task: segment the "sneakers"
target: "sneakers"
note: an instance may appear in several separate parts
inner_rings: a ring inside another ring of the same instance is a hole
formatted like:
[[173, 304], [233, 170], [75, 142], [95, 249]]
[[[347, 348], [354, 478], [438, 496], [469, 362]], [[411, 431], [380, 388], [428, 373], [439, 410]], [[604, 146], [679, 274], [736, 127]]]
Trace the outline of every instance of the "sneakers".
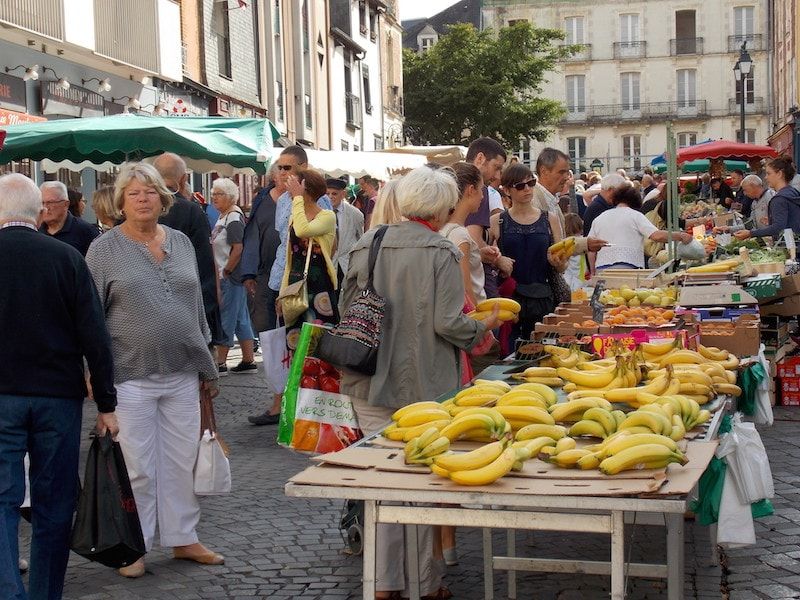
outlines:
[[230, 372], [235, 374], [252, 373], [257, 372], [257, 364], [254, 362], [247, 363], [243, 361], [236, 366], [229, 369]]
[[248, 421], [252, 424], [258, 426], [273, 425], [278, 424], [280, 418], [279, 414], [272, 415], [267, 412], [259, 415], [253, 416], [248, 416]]
[[219, 364], [217, 365], [219, 377], [223, 377], [228, 375], [228, 368], [226, 364]]

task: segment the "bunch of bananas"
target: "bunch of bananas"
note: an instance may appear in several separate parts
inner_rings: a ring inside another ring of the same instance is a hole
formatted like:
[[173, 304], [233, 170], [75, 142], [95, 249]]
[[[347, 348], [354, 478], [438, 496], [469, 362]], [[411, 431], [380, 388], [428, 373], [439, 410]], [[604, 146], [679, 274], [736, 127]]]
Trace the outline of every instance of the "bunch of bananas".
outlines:
[[620, 410], [615, 410], [611, 411], [598, 406], [589, 409], [583, 414], [582, 419], [578, 421], [569, 428], [569, 435], [574, 438], [583, 436], [592, 437], [603, 439], [615, 433], [619, 425], [625, 421], [626, 417], [625, 413]]
[[591, 359], [592, 355], [581, 350], [574, 344], [568, 347], [564, 347], [552, 345], [547, 345], [543, 346], [543, 351], [550, 356], [539, 361], [539, 367], [563, 367], [572, 368], [580, 363]]
[[430, 427], [440, 431], [451, 422], [452, 418], [449, 412], [443, 408], [443, 405], [436, 402], [427, 401], [410, 404], [397, 410], [392, 416], [393, 423], [382, 432], [383, 436], [391, 440], [407, 442], [421, 435]]
[[511, 390], [511, 386], [505, 382], [477, 379], [473, 385], [460, 391], [452, 398], [442, 403], [442, 407], [454, 416], [463, 410], [470, 407], [491, 406], [495, 405], [498, 399]]
[[684, 395], [671, 395], [656, 399], [656, 402], [663, 405], [670, 404], [672, 408], [673, 417], [680, 416], [684, 426], [685, 431], [690, 431], [695, 427], [704, 423], [710, 420], [711, 414], [708, 410], [702, 409], [697, 401]]
[[451, 422], [440, 430], [440, 435], [454, 441], [460, 439], [483, 442], [489, 442], [499, 439], [511, 431], [511, 427], [504, 417], [497, 409], [489, 407], [470, 407], [458, 413]]
[[514, 387], [499, 398], [496, 403], [496, 407], [505, 406], [534, 406], [542, 408], [546, 410], [558, 401], [555, 391], [548, 386], [540, 383], [524, 383]]
[[554, 447], [546, 446], [540, 451], [539, 458], [557, 466], [563, 468], [577, 468], [585, 470], [595, 469], [599, 466], [600, 461], [592, 450], [584, 448], [577, 448], [575, 439], [569, 437], [565, 437], [557, 441]]
[[558, 375], [569, 382], [564, 386], [564, 390], [569, 393], [580, 391], [605, 391], [628, 386], [635, 386], [642, 380], [643, 374], [640, 364], [635, 359], [633, 355], [629, 355], [595, 361], [579, 363], [574, 370], [563, 366], [556, 371]]
[[475, 310], [466, 315], [477, 320], [483, 320], [490, 316], [493, 311], [495, 306], [499, 308], [498, 317], [501, 321], [516, 321], [521, 310], [521, 305], [514, 300], [506, 298], [491, 298], [478, 303]]
[[643, 386], [621, 387], [604, 392], [604, 398], [610, 402], [622, 402], [634, 405], [641, 402], [640, 395], [645, 394], [657, 396], [675, 394], [680, 391], [680, 383], [672, 374], [672, 368], [668, 367], [665, 372], [653, 379]]
[[574, 423], [583, 419], [585, 412], [594, 407], [598, 407], [603, 408], [609, 412], [613, 410], [612, 405], [605, 398], [591, 396], [572, 399], [566, 402], [556, 404], [550, 407], [550, 414], [555, 421], [559, 422]]
[[527, 368], [522, 374], [514, 376], [516, 379], [524, 381], [528, 383], [537, 383], [551, 387], [562, 387], [564, 383], [563, 379], [558, 376], [558, 369], [554, 367], [549, 367], [537, 366]]
[[740, 267], [743, 263], [743, 259], [739, 257], [708, 263], [707, 264], [688, 268], [686, 273], [697, 274], [706, 274], [725, 273], [734, 271]]
[[574, 236], [564, 238], [560, 241], [553, 244], [548, 248], [548, 252], [556, 259], [562, 262], [572, 256], [576, 245], [576, 240]]
[[450, 453], [440, 455], [433, 459], [431, 466], [432, 472], [442, 477], [448, 478], [459, 485], [472, 486], [481, 486], [493, 483], [513, 470], [521, 470], [523, 462], [533, 456], [529, 445], [518, 444], [511, 445], [510, 438], [504, 439], [488, 444], [469, 452], [460, 454]]
[[667, 436], [650, 433], [631, 434], [622, 431], [607, 439], [593, 454], [598, 461], [600, 471], [607, 475], [615, 475], [623, 471], [639, 469], [655, 469], [662, 468], [672, 463], [686, 464], [688, 460], [684, 454], [679, 450], [675, 441]]
[[618, 425], [617, 431], [628, 431], [635, 434], [640, 433], [652, 433], [666, 436], [676, 441], [682, 440], [686, 433], [686, 429], [681, 413], [675, 414], [673, 404], [669, 402], [664, 403], [654, 402], [627, 414], [624, 421]]
[[428, 465], [432, 464], [435, 457], [448, 451], [450, 444], [450, 440], [446, 437], [441, 435], [440, 431], [434, 427], [430, 427], [419, 436], [414, 438], [407, 442], [404, 449], [405, 461], [408, 464], [424, 464]]

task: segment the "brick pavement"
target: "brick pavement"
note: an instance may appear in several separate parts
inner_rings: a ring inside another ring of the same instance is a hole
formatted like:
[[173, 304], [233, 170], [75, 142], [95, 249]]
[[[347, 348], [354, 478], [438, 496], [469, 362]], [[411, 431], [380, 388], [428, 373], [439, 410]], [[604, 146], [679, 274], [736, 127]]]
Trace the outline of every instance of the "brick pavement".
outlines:
[[[337, 525], [342, 503], [284, 497], [284, 482], [307, 464], [306, 457], [280, 448], [274, 443], [275, 427], [252, 427], [245, 419], [264, 403], [265, 392], [260, 375], [230, 375], [223, 380], [222, 392], [216, 403], [218, 425], [230, 446], [235, 491], [227, 496], [201, 498], [203, 514], [199, 530], [201, 540], [227, 556], [226, 566], [204, 566], [173, 560], [157, 546], [148, 556], [146, 577], [125, 581], [112, 570], [72, 555], [64, 594], [67, 600], [155, 600], [297, 598], [324, 600], [360, 598], [360, 559], [343, 554], [344, 546]], [[800, 443], [796, 435], [800, 423], [785, 419], [761, 431], [771, 459], [776, 488], [776, 516], [757, 522], [758, 546], [726, 553], [724, 569], [711, 564], [712, 552], [707, 529], [687, 522], [685, 599], [711, 600], [721, 598], [734, 600], [800, 598]], [[598, 576], [531, 574], [518, 574], [518, 598], [544, 600], [600, 599], [609, 597], [609, 579]], [[531, 535], [520, 532], [517, 543], [519, 555], [607, 559], [611, 548], [606, 536], [550, 533]], [[460, 565], [448, 569], [447, 582], [457, 598], [468, 600], [483, 598], [481, 537], [478, 530], [459, 530]], [[634, 560], [661, 561], [665, 554], [664, 528], [639, 526], [627, 530]], [[666, 598], [665, 584], [659, 580], [629, 579], [627, 597], [638, 600]], [[506, 598], [506, 577], [497, 571], [495, 580], [496, 598]], [[779, 418], [800, 420], [800, 409], [778, 411]], [[27, 553], [29, 528], [22, 525], [22, 550]], [[501, 532], [494, 532], [495, 548], [505, 548], [505, 540]], [[90, 406], [84, 419], [87, 432], [94, 415]], [[231, 353], [231, 365], [239, 356]]]

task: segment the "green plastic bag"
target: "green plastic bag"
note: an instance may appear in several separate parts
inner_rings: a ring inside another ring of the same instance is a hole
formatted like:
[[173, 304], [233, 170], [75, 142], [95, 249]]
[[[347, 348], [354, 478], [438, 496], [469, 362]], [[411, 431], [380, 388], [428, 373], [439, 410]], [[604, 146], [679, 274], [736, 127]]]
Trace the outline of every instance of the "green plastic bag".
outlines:
[[755, 363], [743, 370], [738, 377], [738, 384], [742, 390], [742, 394], [738, 400], [737, 406], [739, 411], [748, 416], [754, 416], [756, 407], [756, 398], [757, 388], [766, 375], [761, 364]]
[[774, 514], [774, 508], [772, 504], [769, 499], [764, 499], [751, 504], [751, 513], [754, 519], [769, 516]]
[[697, 521], [702, 525], [708, 526], [717, 522], [727, 466], [724, 460], [713, 457], [706, 470], [699, 480], [698, 499], [691, 503], [690, 508], [696, 515]]

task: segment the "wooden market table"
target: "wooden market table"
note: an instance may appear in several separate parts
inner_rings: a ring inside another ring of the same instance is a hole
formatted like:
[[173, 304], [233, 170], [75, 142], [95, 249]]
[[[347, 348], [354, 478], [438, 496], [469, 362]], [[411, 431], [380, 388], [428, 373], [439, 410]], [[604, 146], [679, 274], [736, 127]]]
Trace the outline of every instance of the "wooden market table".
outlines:
[[[377, 471], [365, 465], [317, 464], [298, 474], [286, 484], [285, 493], [292, 497], [361, 500], [365, 503], [363, 530], [363, 599], [374, 600], [376, 584], [376, 526], [380, 523], [407, 525], [407, 549], [417, 547], [416, 525], [445, 525], [482, 528], [484, 544], [484, 595], [487, 600], [494, 598], [493, 571], [509, 570], [509, 598], [516, 597], [514, 572], [519, 571], [601, 574], [611, 575], [611, 600], [622, 600], [625, 596], [625, 576], [667, 579], [669, 600], [682, 599], [684, 586], [684, 514], [688, 509], [689, 495], [713, 456], [717, 431], [724, 410], [718, 410], [702, 438], [689, 444], [694, 458], [686, 467], [669, 466], [665, 481], [660, 481], [651, 492], [641, 487], [646, 480], [621, 477], [589, 480], [583, 479], [506, 477], [487, 487], [465, 488], [426, 473]], [[516, 557], [514, 550], [514, 530], [561, 531], [579, 533], [603, 533], [611, 536], [611, 561], [591, 561]], [[651, 521], [654, 515], [667, 525], [667, 556], [664, 564], [625, 563], [625, 536], [626, 514], [634, 517], [634, 522]], [[419, 569], [417, 553], [408, 551], [407, 561], [412, 600], [419, 599]], [[494, 556], [490, 529], [507, 529], [509, 542], [507, 556]], [[370, 451], [352, 452], [357, 462]], [[363, 451], [369, 447], [373, 437], [359, 443]]]

